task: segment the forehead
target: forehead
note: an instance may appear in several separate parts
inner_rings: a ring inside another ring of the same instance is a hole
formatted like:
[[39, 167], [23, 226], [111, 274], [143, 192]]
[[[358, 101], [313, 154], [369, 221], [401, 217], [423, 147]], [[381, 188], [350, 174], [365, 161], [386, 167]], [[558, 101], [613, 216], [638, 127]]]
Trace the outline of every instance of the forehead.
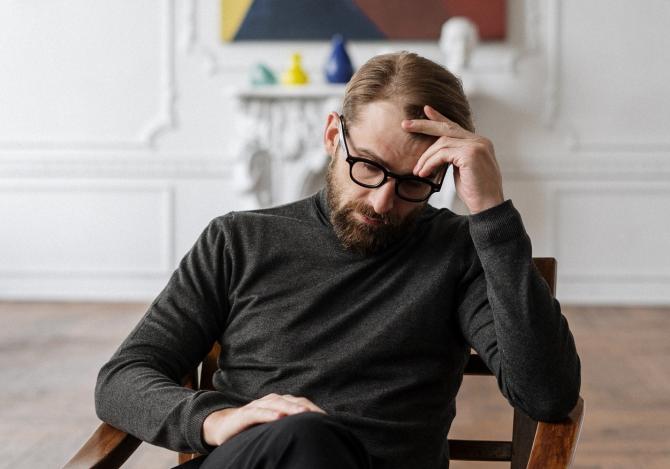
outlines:
[[367, 150], [375, 155], [392, 171], [400, 173], [410, 173], [421, 155], [432, 143], [431, 139], [422, 139], [412, 138], [410, 134], [401, 128], [401, 123], [406, 116], [400, 104], [392, 101], [379, 101], [365, 105], [360, 109], [355, 123], [347, 123], [350, 151], [353, 153], [357, 152], [362, 156], [367, 156], [363, 150]]

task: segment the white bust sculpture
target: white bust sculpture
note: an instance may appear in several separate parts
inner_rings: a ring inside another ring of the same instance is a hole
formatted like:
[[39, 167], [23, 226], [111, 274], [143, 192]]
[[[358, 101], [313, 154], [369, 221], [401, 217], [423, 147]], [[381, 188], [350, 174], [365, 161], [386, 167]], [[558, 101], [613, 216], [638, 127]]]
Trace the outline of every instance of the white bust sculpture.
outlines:
[[441, 32], [439, 43], [440, 48], [445, 56], [447, 69], [456, 75], [460, 75], [465, 70], [469, 67], [470, 57], [478, 42], [478, 31], [476, 26], [470, 19], [463, 17], [452, 17], [444, 23]]

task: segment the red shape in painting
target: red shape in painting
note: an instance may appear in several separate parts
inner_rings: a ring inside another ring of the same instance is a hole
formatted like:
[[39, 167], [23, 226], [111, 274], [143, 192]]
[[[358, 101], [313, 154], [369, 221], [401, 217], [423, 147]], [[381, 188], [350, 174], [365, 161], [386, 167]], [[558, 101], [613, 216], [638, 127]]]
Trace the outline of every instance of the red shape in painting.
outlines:
[[482, 40], [500, 40], [505, 38], [506, 32], [506, 0], [353, 0], [356, 5], [376, 26], [388, 39], [410, 39], [437, 40], [440, 35], [442, 26], [447, 19], [456, 16], [464, 16], [469, 18], [478, 26], [479, 36]]
[[448, 18], [456, 16], [464, 16], [469, 18], [477, 25], [479, 32], [479, 37], [483, 40], [497, 40], [504, 39], [506, 35], [506, 0], [443, 0], [447, 13]]
[[395, 0], [353, 0], [360, 9], [377, 27], [388, 39], [426, 39], [435, 40], [440, 36], [441, 28], [447, 17], [444, 0], [423, 0], [419, 1]]

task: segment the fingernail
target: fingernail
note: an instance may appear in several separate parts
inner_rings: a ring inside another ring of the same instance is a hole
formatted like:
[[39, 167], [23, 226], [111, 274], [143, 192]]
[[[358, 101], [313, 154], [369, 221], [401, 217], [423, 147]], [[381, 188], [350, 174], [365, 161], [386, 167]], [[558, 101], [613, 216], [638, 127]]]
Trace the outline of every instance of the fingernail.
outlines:
[[404, 120], [403, 123], [406, 127], [411, 127], [413, 125], [413, 121], [409, 120]]

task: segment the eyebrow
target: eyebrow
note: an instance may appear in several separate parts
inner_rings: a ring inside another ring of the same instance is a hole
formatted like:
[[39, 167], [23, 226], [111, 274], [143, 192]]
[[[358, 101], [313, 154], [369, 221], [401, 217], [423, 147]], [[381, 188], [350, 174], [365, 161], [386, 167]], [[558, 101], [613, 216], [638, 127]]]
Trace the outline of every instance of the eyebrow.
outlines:
[[[382, 165], [390, 171], [396, 173], [396, 171], [391, 170], [386, 162], [379, 156], [371, 150], [364, 148], [354, 148], [354, 151], [360, 155], [365, 156], [374, 161]], [[404, 176], [412, 176], [416, 177], [411, 171], [407, 173], [397, 173], [398, 174]]]
[[387, 165], [380, 156], [379, 156], [371, 150], [364, 148], [354, 148], [354, 150], [358, 153], [366, 156], [373, 160], [382, 164], [386, 167]]

